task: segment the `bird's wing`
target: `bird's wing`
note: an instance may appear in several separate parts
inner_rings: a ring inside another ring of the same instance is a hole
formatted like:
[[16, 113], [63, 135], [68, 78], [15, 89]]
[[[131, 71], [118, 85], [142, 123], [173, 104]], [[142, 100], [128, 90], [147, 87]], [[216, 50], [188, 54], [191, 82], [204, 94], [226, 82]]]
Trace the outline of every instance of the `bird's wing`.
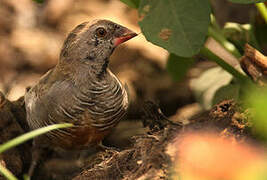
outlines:
[[[52, 83], [39, 84], [38, 88], [33, 88], [28, 98], [27, 112], [28, 120], [32, 129], [38, 128], [52, 124], [61, 123], [71, 123], [75, 124], [75, 127], [88, 126], [94, 127], [100, 130], [105, 130], [115, 126], [124, 115], [125, 115], [128, 104], [128, 96], [122, 95], [127, 92], [117, 83], [109, 89], [99, 90], [92, 90], [85, 93], [81, 93], [80, 87], [76, 87], [71, 81], [64, 80], [58, 80]], [[46, 92], [40, 93], [40, 85], [44, 88]], [[36, 98], [38, 93], [38, 98]]]

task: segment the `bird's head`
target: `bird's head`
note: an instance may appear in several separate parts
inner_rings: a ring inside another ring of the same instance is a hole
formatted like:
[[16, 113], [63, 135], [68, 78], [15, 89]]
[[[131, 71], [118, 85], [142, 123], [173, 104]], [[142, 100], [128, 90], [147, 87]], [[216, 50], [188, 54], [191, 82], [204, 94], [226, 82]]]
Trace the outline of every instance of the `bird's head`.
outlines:
[[104, 68], [101, 66], [107, 66], [108, 60], [114, 49], [120, 44], [136, 36], [137, 34], [127, 28], [108, 20], [96, 20], [92, 22], [85, 22], [77, 26], [74, 30], [70, 32], [64, 43], [63, 47], [60, 54], [60, 62], [78, 61], [83, 64], [87, 64], [93, 66], [96, 68]]

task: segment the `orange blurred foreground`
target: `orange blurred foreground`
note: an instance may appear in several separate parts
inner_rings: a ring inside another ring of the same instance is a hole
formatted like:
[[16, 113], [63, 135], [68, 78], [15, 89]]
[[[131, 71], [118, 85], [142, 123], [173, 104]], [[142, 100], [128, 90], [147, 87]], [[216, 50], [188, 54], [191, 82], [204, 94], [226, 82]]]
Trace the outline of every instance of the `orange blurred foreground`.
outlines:
[[264, 161], [264, 155], [260, 149], [249, 144], [239, 143], [233, 138], [218, 137], [220, 135], [213, 133], [187, 133], [177, 139], [173, 145], [176, 150], [179, 149], [175, 156], [175, 175], [174, 179], [193, 180], [254, 180], [267, 178], [267, 171], [266, 161]]

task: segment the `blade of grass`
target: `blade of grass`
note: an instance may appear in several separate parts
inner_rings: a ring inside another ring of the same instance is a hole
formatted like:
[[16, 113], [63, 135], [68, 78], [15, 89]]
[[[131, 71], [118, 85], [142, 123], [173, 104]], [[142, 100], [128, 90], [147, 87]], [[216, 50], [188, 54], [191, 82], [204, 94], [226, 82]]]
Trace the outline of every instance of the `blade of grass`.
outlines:
[[18, 180], [10, 171], [0, 164], [0, 173], [9, 180]]
[[264, 19], [266, 24], [267, 24], [267, 9], [264, 3], [256, 3], [255, 5], [263, 18]]
[[49, 131], [61, 128], [65, 128], [73, 126], [73, 125], [69, 123], [65, 123], [63, 124], [57, 124], [51, 125], [38, 129], [32, 131], [28, 133], [22, 135], [7, 142], [1, 145], [0, 146], [0, 154], [5, 151], [24, 142], [35, 137], [45, 133]]
[[31, 178], [26, 174], [23, 175], [23, 180], [31, 180]]

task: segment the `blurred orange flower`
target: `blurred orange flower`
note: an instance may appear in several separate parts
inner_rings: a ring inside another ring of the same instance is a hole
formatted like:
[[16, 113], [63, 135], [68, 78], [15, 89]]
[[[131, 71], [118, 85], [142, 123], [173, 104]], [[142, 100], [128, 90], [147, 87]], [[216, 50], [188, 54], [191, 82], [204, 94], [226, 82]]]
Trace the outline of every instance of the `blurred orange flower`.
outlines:
[[184, 180], [218, 180], [245, 180], [255, 180], [261, 178], [266, 177], [266, 163], [264, 160], [264, 155], [262, 151], [258, 148], [247, 143], [239, 143], [233, 138], [218, 137], [220, 136], [215, 133], [187, 133], [181, 136], [174, 141], [173, 148], [178, 149], [175, 156], [175, 179], [178, 179], [178, 175]]

